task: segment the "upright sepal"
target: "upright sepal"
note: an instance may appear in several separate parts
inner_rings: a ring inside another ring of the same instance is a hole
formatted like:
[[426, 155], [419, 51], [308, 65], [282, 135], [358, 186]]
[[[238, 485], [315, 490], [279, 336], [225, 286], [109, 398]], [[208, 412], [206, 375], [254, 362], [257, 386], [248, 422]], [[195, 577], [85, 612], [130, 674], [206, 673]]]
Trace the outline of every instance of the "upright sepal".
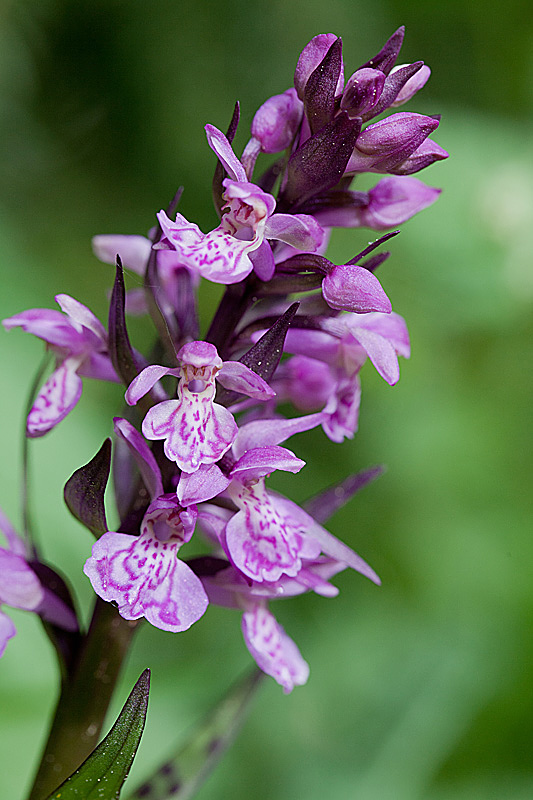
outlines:
[[109, 476], [111, 460], [111, 440], [108, 438], [91, 461], [74, 472], [64, 487], [64, 498], [67, 506], [73, 515], [94, 534], [97, 538], [108, 530], [105, 513], [104, 496]]
[[146, 669], [140, 676], [110, 732], [80, 767], [49, 796], [48, 800], [103, 800], [118, 800], [123, 785], [128, 775], [141, 739], [144, 728], [147, 710], [150, 684], [150, 670]]
[[[218, 158], [212, 183], [212, 190], [213, 202], [218, 215], [220, 217], [224, 204], [223, 193], [224, 189], [223, 185], [223, 181], [226, 176], [226, 171], [220, 158]], [[230, 123], [226, 133], [226, 138], [230, 144], [233, 140], [238, 126], [240, 115], [240, 105], [238, 100], [235, 105]]]

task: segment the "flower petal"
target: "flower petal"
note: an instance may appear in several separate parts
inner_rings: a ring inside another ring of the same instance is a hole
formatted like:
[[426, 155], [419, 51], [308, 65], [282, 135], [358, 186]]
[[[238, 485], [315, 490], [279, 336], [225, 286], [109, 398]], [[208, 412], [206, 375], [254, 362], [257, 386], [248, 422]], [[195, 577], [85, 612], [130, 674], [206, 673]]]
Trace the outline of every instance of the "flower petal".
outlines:
[[285, 693], [290, 693], [295, 685], [302, 685], [307, 682], [309, 674], [309, 667], [296, 645], [285, 632], [264, 604], [256, 603], [248, 610], [244, 612], [242, 620], [242, 629], [245, 642], [248, 649], [258, 665], [264, 672], [272, 676], [283, 688]]
[[375, 311], [385, 313], [390, 313], [392, 309], [390, 301], [382, 288], [378, 279], [369, 271], [363, 267], [348, 264], [334, 267], [324, 279], [322, 283], [322, 291], [324, 298], [330, 307], [340, 310], [344, 310], [362, 314]]
[[225, 476], [216, 464], [203, 465], [195, 472], [191, 474], [182, 472], [177, 489], [177, 496], [180, 504], [186, 507], [192, 504], [202, 503], [215, 497], [225, 490], [230, 483], [230, 479]]
[[230, 143], [227, 138], [221, 131], [211, 124], [206, 124], [205, 129], [208, 143], [219, 159], [227, 172], [233, 180], [240, 181], [247, 181], [246, 173], [243, 166], [234, 153]]
[[299, 250], [311, 252], [316, 252], [322, 244], [325, 237], [325, 231], [317, 221], [312, 216], [305, 214], [290, 214], [276, 213], [269, 218], [265, 227], [265, 237], [281, 241]]
[[186, 630], [205, 613], [208, 603], [207, 596], [199, 579], [187, 565], [177, 559], [176, 554], [178, 545], [171, 540], [161, 543], [155, 537], [147, 536], [134, 537], [120, 533], [108, 532], [93, 545], [92, 554], [84, 566], [84, 573], [88, 576], [95, 591], [103, 600], [117, 602], [121, 616], [130, 620], [144, 617], [155, 626], [161, 629], [174, 632]]
[[92, 332], [100, 341], [103, 348], [107, 347], [107, 335], [104, 327], [100, 321], [86, 306], [67, 294], [58, 294], [54, 297], [63, 312], [75, 323], [77, 323], [87, 330]]
[[225, 361], [217, 376], [217, 380], [228, 390], [236, 391], [258, 400], [268, 400], [275, 396], [275, 391], [257, 374], [241, 362], [233, 361]]
[[0, 610], [0, 658], [1, 658], [5, 650], [8, 641], [16, 635], [16, 629], [14, 624], [9, 617]]
[[133, 406], [145, 395], [149, 392], [160, 379], [166, 375], [170, 374], [179, 377], [180, 373], [178, 368], [170, 368], [159, 365], [150, 365], [141, 371], [129, 386], [125, 394], [125, 398], [128, 405]]
[[33, 438], [44, 435], [68, 415], [78, 402], [82, 392], [82, 381], [75, 371], [79, 362], [75, 359], [66, 359], [60, 367], [56, 369], [45, 384], [40, 390], [28, 415], [27, 422], [27, 436]]
[[186, 403], [176, 400], [163, 401], [149, 410], [142, 424], [143, 435], [149, 440], [165, 439], [164, 450], [167, 459], [176, 462], [180, 469], [188, 473], [193, 473], [203, 464], [210, 464], [218, 461], [231, 446], [237, 432], [237, 425], [231, 413], [221, 405], [214, 403], [203, 403], [202, 393], [190, 394]]
[[123, 440], [127, 445], [138, 467], [145, 485], [149, 492], [152, 500], [157, 497], [163, 494], [163, 487], [162, 483], [161, 472], [153, 455], [146, 442], [138, 431], [125, 419], [116, 417], [113, 419], [115, 434]]
[[44, 596], [43, 588], [36, 574], [22, 557], [0, 547], [0, 603], [4, 603], [13, 607], [25, 610], [35, 610], [41, 602]]
[[289, 450], [279, 446], [263, 446], [247, 450], [234, 465], [230, 473], [230, 477], [243, 481], [254, 481], [269, 474], [277, 469], [297, 473], [304, 467], [306, 463]]
[[97, 235], [92, 238], [92, 248], [97, 258], [104, 263], [115, 264], [117, 253], [120, 257], [124, 268], [129, 269], [140, 275], [144, 275], [147, 262], [151, 252], [152, 244], [148, 238], [137, 235], [112, 235]]
[[274, 498], [274, 502], [278, 508], [293, 516], [305, 530], [307, 536], [315, 540], [326, 555], [335, 560], [343, 563], [362, 574], [378, 585], [382, 584], [379, 578], [369, 565], [347, 545], [338, 539], [320, 525], [301, 508], [288, 499], [276, 494]]
[[323, 423], [327, 418], [323, 412], [290, 419], [279, 418], [268, 420], [255, 420], [244, 425], [240, 428], [233, 446], [233, 454], [239, 459], [245, 452], [257, 448], [261, 448], [280, 444], [295, 434], [309, 430]]

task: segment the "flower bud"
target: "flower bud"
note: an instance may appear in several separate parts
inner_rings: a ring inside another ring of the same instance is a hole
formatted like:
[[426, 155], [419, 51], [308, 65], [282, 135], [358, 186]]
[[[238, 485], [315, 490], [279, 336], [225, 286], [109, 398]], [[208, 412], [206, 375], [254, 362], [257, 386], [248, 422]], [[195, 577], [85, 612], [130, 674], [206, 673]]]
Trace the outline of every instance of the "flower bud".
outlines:
[[322, 291], [324, 298], [330, 307], [339, 310], [351, 311], [357, 313], [366, 313], [374, 311], [390, 313], [392, 309], [390, 301], [378, 280], [373, 274], [363, 267], [347, 264], [334, 267], [324, 279], [322, 283]]
[[418, 114], [406, 112], [400, 112], [370, 125], [359, 134], [353, 153], [346, 167], [346, 174], [366, 171], [383, 172], [391, 172], [404, 162], [424, 141], [432, 131], [438, 127], [439, 122], [434, 118]]
[[[391, 107], [397, 107], [404, 104], [414, 96], [427, 82], [430, 76], [431, 72], [430, 68], [426, 65], [423, 65], [405, 84], [399, 92], [395, 100], [391, 103]], [[391, 70], [391, 76], [392, 75], [404, 65], [399, 65]]]
[[[294, 78], [294, 84], [299, 98], [303, 101], [305, 88], [308, 78], [323, 60], [326, 54], [338, 37], [333, 34], [317, 34], [306, 46], [301, 53], [296, 68]], [[336, 93], [341, 94], [344, 83], [344, 75], [342, 65], [338, 80]]]
[[450, 155], [439, 145], [430, 139], [426, 139], [423, 143], [402, 162], [389, 170], [388, 171], [396, 175], [410, 175], [419, 171], [432, 164], [436, 161], [445, 159]]
[[341, 109], [346, 111], [351, 118], [362, 115], [368, 112], [375, 106], [379, 99], [385, 82], [386, 77], [384, 73], [379, 70], [368, 68], [363, 68], [356, 71], [349, 79], [345, 87], [340, 104]]
[[375, 230], [383, 230], [398, 226], [434, 202], [440, 194], [441, 190], [426, 185], [417, 179], [404, 176], [389, 176], [379, 181], [368, 193], [368, 205], [359, 210], [361, 224]]
[[262, 153], [277, 153], [289, 147], [297, 131], [301, 121], [303, 112], [303, 102], [298, 99], [295, 88], [290, 88], [286, 92], [269, 98], [257, 111], [252, 122], [251, 131], [253, 137], [259, 142]]

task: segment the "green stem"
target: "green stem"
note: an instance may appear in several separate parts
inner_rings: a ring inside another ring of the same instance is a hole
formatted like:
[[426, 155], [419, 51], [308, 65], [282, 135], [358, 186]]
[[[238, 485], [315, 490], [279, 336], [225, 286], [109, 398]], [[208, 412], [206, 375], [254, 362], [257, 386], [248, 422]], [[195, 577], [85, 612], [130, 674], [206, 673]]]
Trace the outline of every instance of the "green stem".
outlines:
[[107, 710], [135, 629], [138, 625], [137, 621], [130, 622], [121, 618], [113, 605], [97, 599], [89, 630], [81, 646], [77, 663], [70, 677], [63, 683], [49, 737], [28, 800], [45, 800], [63, 780], [72, 774], [96, 747]]

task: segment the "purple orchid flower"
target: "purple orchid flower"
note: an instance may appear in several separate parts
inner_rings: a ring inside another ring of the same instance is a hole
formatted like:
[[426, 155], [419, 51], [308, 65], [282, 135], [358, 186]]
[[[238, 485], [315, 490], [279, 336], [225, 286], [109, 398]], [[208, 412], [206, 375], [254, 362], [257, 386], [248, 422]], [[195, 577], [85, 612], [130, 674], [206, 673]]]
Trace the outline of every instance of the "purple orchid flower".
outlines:
[[271, 399], [275, 393], [262, 378], [240, 362], [230, 361], [222, 362], [214, 346], [206, 342], [196, 341], [183, 346], [177, 355], [181, 365], [176, 368], [153, 365], [142, 371], [132, 383], [126, 393], [126, 402], [132, 406], [142, 397], [165, 375], [172, 375], [179, 378], [176, 400], [167, 400], [151, 408], [143, 421], [142, 430], [145, 437], [150, 440], [165, 439], [164, 450], [168, 459], [176, 462], [180, 469], [187, 473], [194, 473], [201, 465], [212, 464], [220, 459], [231, 446], [237, 434], [237, 425], [231, 413], [224, 407], [214, 402], [217, 381], [227, 389], [239, 392], [259, 400]]
[[433, 203], [440, 196], [441, 190], [428, 186], [417, 179], [407, 176], [390, 175], [380, 180], [369, 192], [350, 192], [353, 201], [337, 207], [323, 207], [314, 214], [321, 225], [343, 227], [366, 227], [379, 231], [397, 227]]
[[202, 468], [192, 476], [182, 476], [177, 492], [181, 503], [186, 504], [208, 500], [224, 491], [240, 510], [226, 519], [217, 533], [224, 551], [238, 570], [256, 582], [275, 582], [282, 576], [296, 577], [301, 572], [304, 560], [316, 559], [321, 552], [349, 566], [379, 584], [379, 579], [373, 570], [352, 550], [333, 536], [293, 502], [266, 489], [265, 477], [277, 469], [296, 473], [306, 464], [290, 451], [277, 445], [292, 435], [315, 427], [325, 419], [322, 413], [291, 419], [256, 420], [246, 424], [240, 429], [233, 446], [232, 454], [237, 460], [225, 477], [217, 465]]
[[289, 396], [298, 408], [302, 407], [298, 398], [302, 393], [302, 384], [307, 387], [305, 410], [313, 410], [322, 407], [325, 398], [323, 428], [328, 438], [335, 442], [342, 442], [344, 438], [352, 438], [357, 429], [361, 392], [359, 372], [367, 357], [371, 360], [378, 372], [391, 386], [399, 380], [398, 355], [409, 358], [410, 354], [409, 338], [404, 319], [396, 313], [382, 314], [377, 312], [363, 315], [345, 314], [335, 319], [322, 319], [321, 330], [290, 329], [286, 338], [285, 351], [298, 355], [296, 362], [291, 368], [289, 361], [280, 377], [280, 385], [275, 385], [281, 396]]
[[[243, 610], [242, 629], [246, 646], [260, 668], [275, 679], [283, 688], [285, 693], [290, 693], [295, 686], [306, 684], [309, 673], [309, 667], [296, 645], [268, 609], [268, 600], [292, 596], [311, 590], [329, 598], [338, 595], [338, 588], [329, 583], [329, 578], [346, 568], [346, 565], [333, 559], [320, 558], [306, 563], [295, 578], [281, 577], [278, 581], [270, 583], [258, 583], [246, 578], [231, 565], [212, 575], [203, 577], [202, 581], [210, 602], [214, 604]], [[204, 525], [209, 525], [211, 514], [204, 510], [199, 516]]]
[[19, 326], [24, 330], [44, 340], [56, 357], [56, 369], [38, 393], [27, 419], [27, 436], [38, 437], [45, 434], [66, 417], [79, 401], [82, 391], [82, 376], [117, 382], [117, 377], [108, 354], [107, 335], [103, 326], [88, 308], [68, 295], [59, 293], [55, 298], [63, 312], [47, 309], [32, 309], [3, 320], [3, 325], [7, 330]]
[[[196, 224], [188, 222], [179, 212], [173, 223], [163, 210], [157, 215], [164, 237], [154, 248], [159, 249], [175, 249], [179, 254], [180, 262], [203, 277], [217, 283], [230, 284], [243, 280], [255, 267], [252, 256], [267, 239], [280, 240], [300, 250], [315, 252], [322, 242], [325, 233], [314, 218], [305, 214], [274, 214], [276, 203], [274, 197], [248, 181], [244, 165], [237, 159], [225, 135], [212, 125], [206, 125], [206, 131], [209, 144], [230, 176], [223, 181], [227, 212], [223, 214], [220, 225], [208, 234], [202, 233]], [[268, 280], [272, 277], [274, 266], [273, 260], [266, 261], [263, 257], [259, 269], [261, 280]]]
[[106, 601], [116, 601], [122, 617], [129, 620], [145, 617], [150, 623], [164, 630], [175, 632], [186, 630], [204, 614], [208, 604], [207, 596], [199, 579], [187, 565], [178, 559], [178, 550], [193, 536], [197, 515], [197, 506], [181, 507], [175, 494], [163, 494], [161, 474], [156, 462], [144, 439], [126, 419], [115, 418], [114, 423], [115, 434], [127, 445], [136, 461], [152, 500], [142, 520], [140, 534], [138, 538], [124, 533], [107, 531], [93, 546], [92, 554], [85, 564], [84, 571], [97, 594]]
[[43, 618], [69, 631], [74, 631], [77, 627], [76, 615], [55, 595], [42, 585], [38, 577], [28, 562], [26, 547], [23, 541], [18, 535], [4, 513], [0, 509], [0, 528], [7, 541], [7, 548], [0, 547], [0, 657], [3, 655], [8, 641], [16, 634], [16, 629], [12, 621], [1, 609], [4, 604], [12, 607], [37, 613]]
[[[149, 238], [137, 235], [104, 234], [95, 236], [92, 240], [93, 252], [99, 260], [105, 263], [115, 265], [117, 253], [121, 259], [123, 267], [130, 270], [143, 277], [145, 276], [147, 264], [152, 250], [152, 242]], [[179, 284], [179, 275], [184, 271], [190, 274], [194, 286], [198, 285], [199, 277], [197, 272], [191, 270], [180, 261], [179, 254], [173, 250], [159, 250], [157, 254], [157, 273], [162, 290], [159, 299], [167, 304], [164, 311], [171, 312], [174, 306]], [[128, 291], [126, 295], [126, 312], [138, 315], [147, 313], [146, 294], [144, 288], [136, 288]]]
[[143, 518], [140, 535], [136, 537], [118, 532], [107, 532], [93, 545], [92, 555], [85, 564], [84, 572], [90, 580], [94, 590], [104, 600], [117, 602], [119, 612], [124, 619], [133, 620], [144, 617], [155, 626], [167, 631], [178, 632], [186, 630], [204, 614], [208, 604], [207, 597], [199, 579], [188, 566], [177, 557], [180, 547], [191, 539], [194, 530], [197, 514], [196, 507], [182, 508], [173, 494], [159, 496], [150, 505]]

